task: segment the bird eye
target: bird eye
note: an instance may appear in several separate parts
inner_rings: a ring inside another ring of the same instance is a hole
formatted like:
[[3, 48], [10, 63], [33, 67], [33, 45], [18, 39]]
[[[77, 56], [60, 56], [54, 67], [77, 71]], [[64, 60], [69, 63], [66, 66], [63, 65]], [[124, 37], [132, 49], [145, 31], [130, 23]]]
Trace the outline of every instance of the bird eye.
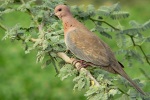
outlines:
[[62, 11], [61, 7], [60, 9], [59, 7], [58, 11]]

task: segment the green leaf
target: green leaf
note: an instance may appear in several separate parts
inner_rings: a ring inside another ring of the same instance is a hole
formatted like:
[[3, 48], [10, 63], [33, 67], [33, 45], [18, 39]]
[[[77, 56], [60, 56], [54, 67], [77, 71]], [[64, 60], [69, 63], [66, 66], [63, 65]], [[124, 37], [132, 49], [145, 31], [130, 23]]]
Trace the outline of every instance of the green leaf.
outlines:
[[130, 99], [127, 95], [123, 94], [120, 98], [117, 99], [119, 100], [130, 100]]
[[129, 66], [133, 65], [132, 64], [132, 60], [134, 59], [142, 63], [143, 63], [143, 60], [141, 56], [137, 51], [133, 50], [125, 50], [127, 51], [125, 55], [126, 60], [130, 61], [129, 62]]
[[54, 58], [58, 55], [54, 52], [50, 52], [50, 55]]
[[143, 37], [139, 37], [138, 35], [134, 38], [135, 44], [139, 45], [143, 45], [141, 44], [145, 43], [146, 39]]
[[122, 10], [121, 9], [121, 7], [119, 3], [115, 3], [117, 4], [114, 4], [111, 6], [110, 7], [111, 12], [118, 11]]
[[52, 61], [53, 60], [49, 59], [45, 61], [45, 62], [41, 67], [42, 69], [48, 66]]
[[110, 11], [109, 10], [106, 6], [101, 6], [103, 7], [100, 7], [97, 11], [98, 14], [104, 16], [109, 16], [110, 15]]
[[2, 40], [6, 40], [8, 38], [12, 39], [16, 39], [17, 37], [18, 32], [22, 31], [20, 30], [20, 26], [21, 28], [20, 24], [16, 24], [15, 26], [11, 28], [6, 30], [5, 35], [2, 39]]
[[135, 21], [130, 21], [129, 24], [132, 25], [133, 28], [123, 30], [119, 33], [123, 34], [127, 34], [134, 35], [139, 34], [139, 33], [144, 31], [150, 28], [150, 21], [148, 21], [142, 25], [143, 24], [140, 24]]
[[79, 76], [76, 77], [72, 80], [76, 83], [75, 84], [73, 91], [74, 90], [78, 89], [76, 90], [82, 90], [82, 89], [90, 86], [90, 81], [88, 77], [86, 75], [86, 71], [82, 70], [82, 72], [81, 70]]
[[37, 58], [36, 62], [39, 63], [37, 62], [42, 62], [45, 56], [45, 52], [43, 51], [39, 51], [37, 54]]
[[112, 89], [108, 92], [110, 93], [108, 94], [113, 96], [117, 94], [118, 92], [118, 90], [116, 89]]
[[109, 96], [108, 94], [107, 96], [107, 92], [106, 94], [103, 89], [103, 92], [101, 86], [99, 87], [92, 87], [92, 85], [86, 93], [85, 96], [86, 96], [88, 100], [108, 100]]
[[129, 34], [134, 35], [139, 33], [140, 31], [140, 29], [138, 28], [130, 28], [132, 29], [127, 29], [120, 31], [120, 34]]
[[119, 3], [117, 3], [109, 7], [108, 6], [104, 6], [100, 7], [97, 11], [97, 13], [103, 16], [105, 16], [109, 17], [112, 13], [117, 12], [121, 11], [120, 10], [120, 6]]
[[145, 42], [150, 42], [150, 37], [147, 37]]
[[141, 26], [141, 24], [140, 24], [134, 20], [132, 20], [128, 23], [133, 27], [140, 28]]
[[88, 5], [87, 10], [87, 14], [90, 16], [94, 16], [95, 14], [95, 9], [93, 5]]
[[68, 64], [67, 64], [61, 68], [60, 71], [59, 75], [57, 76], [61, 78], [61, 80], [63, 80], [69, 77], [70, 76], [71, 76], [75, 75], [76, 71], [75, 69], [74, 71], [74, 67], [72, 65]]
[[145, 30], [150, 28], [150, 20], [149, 20], [143, 24], [142, 28]]
[[103, 28], [104, 27], [98, 26], [96, 26], [96, 30], [101, 34], [106, 37], [112, 39], [112, 36], [105, 32]]
[[126, 37], [122, 34], [116, 34], [116, 42], [118, 47], [121, 48], [126, 48]]
[[121, 12], [115, 12], [111, 13], [110, 17], [115, 20], [121, 19], [124, 18], [128, 18], [129, 17], [129, 13], [127, 12], [119, 11]]
[[90, 87], [88, 91], [86, 92], [84, 96], [88, 96], [87, 97], [91, 95], [92, 95], [98, 91], [98, 87]]
[[84, 78], [80, 78], [78, 81], [78, 84], [75, 84], [74, 89], [72, 90], [78, 89], [76, 90], [80, 90], [79, 91], [83, 89], [86, 83], [85, 84], [85, 79]]
[[106, 100], [107, 100], [103, 94], [102, 93], [100, 94], [95, 94], [95, 95], [88, 98], [88, 100], [103, 100], [101, 99]]
[[42, 50], [46, 50], [48, 48], [49, 44], [47, 40], [44, 40], [42, 44]]

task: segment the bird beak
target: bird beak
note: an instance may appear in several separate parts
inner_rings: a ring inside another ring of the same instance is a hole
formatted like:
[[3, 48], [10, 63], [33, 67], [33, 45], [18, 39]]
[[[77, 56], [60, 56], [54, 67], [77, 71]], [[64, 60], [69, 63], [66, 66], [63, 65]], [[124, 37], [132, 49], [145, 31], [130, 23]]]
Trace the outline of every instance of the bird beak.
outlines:
[[59, 16], [57, 12], [55, 13], [54, 14], [57, 19], [61, 19], [61, 18], [60, 14]]
[[54, 13], [50, 13], [50, 17], [54, 16], [55, 14]]
[[57, 13], [50, 13], [50, 17], [52, 17], [58, 20], [58, 18], [56, 14]]
[[52, 17], [56, 19], [58, 19], [58, 18], [55, 13], [50, 13], [50, 17]]

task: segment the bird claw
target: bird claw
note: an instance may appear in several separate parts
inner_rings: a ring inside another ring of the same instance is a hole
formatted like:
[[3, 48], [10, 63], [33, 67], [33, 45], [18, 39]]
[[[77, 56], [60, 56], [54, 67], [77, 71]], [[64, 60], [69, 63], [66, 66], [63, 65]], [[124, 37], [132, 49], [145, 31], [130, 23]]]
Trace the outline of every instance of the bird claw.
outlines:
[[65, 52], [65, 53], [69, 53], [70, 51], [68, 48]]
[[89, 66], [90, 64], [83, 60], [75, 60], [71, 63], [75, 66], [77, 63], [80, 63], [83, 68], [85, 68]]

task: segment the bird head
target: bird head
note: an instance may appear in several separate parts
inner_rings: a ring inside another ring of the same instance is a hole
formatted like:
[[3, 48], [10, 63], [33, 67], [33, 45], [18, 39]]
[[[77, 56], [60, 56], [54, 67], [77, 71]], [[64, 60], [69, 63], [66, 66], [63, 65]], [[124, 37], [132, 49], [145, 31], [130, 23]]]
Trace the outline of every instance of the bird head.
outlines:
[[60, 19], [64, 18], [65, 17], [72, 16], [69, 9], [66, 5], [59, 5], [55, 7], [54, 14]]

